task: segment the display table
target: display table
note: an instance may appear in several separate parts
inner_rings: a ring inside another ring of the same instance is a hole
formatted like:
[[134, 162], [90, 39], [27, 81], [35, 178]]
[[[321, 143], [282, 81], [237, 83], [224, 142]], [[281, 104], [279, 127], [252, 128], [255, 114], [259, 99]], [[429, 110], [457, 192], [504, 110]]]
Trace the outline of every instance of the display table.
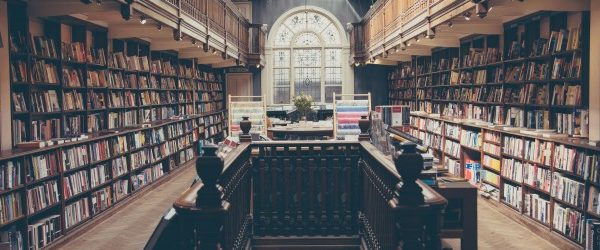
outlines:
[[333, 127], [301, 127], [294, 127], [289, 125], [287, 126], [280, 126], [268, 128], [268, 133], [272, 135], [271, 138], [274, 140], [319, 140], [325, 137], [333, 137]]

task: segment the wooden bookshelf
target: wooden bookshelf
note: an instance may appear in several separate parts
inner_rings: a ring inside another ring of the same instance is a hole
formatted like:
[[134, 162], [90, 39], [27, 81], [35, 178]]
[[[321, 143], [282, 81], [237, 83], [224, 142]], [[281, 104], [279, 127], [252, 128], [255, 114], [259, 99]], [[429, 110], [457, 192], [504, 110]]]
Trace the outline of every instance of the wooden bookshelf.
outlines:
[[[568, 237], [554, 228], [554, 209], [556, 205], [579, 213], [585, 218], [599, 218], [594, 211], [593, 200], [598, 196], [597, 191], [600, 186], [599, 181], [600, 147], [590, 146], [585, 139], [577, 138], [546, 138], [540, 135], [533, 135], [516, 131], [508, 131], [499, 126], [478, 125], [458, 119], [424, 114], [412, 114], [411, 134], [426, 143], [425, 137], [439, 135], [425, 124], [439, 124], [442, 128], [442, 142], [445, 146], [450, 143], [460, 143], [461, 158], [456, 158], [444, 150], [439, 158], [445, 168], [459, 176], [465, 177], [466, 160], [481, 160], [481, 180], [479, 184], [484, 191], [493, 186], [497, 201], [508, 206], [548, 228], [581, 245], [584, 243], [572, 237]], [[456, 135], [448, 133], [446, 126], [460, 127], [460, 138], [465, 130], [482, 132], [482, 143], [489, 143], [499, 147], [500, 155], [484, 147], [478, 149], [471, 146], [465, 146], [461, 141], [454, 138]], [[560, 177], [581, 184], [583, 197], [579, 197], [579, 205], [561, 198], [554, 190], [555, 178]], [[545, 220], [528, 215], [524, 200], [530, 195], [547, 200], [549, 213]], [[522, 175], [518, 180], [512, 175], [506, 175], [504, 171], [506, 166], [502, 159], [509, 159], [523, 164]], [[546, 184], [534, 178], [533, 182], [527, 181], [526, 172], [527, 165], [540, 171], [547, 171], [544, 176], [548, 178]], [[520, 193], [512, 197], [521, 198], [517, 203], [507, 202], [504, 198], [507, 185], [520, 188]], [[486, 164], [484, 159], [487, 155], [501, 162], [498, 171]], [[444, 164], [449, 159], [458, 161], [461, 168], [457, 171], [453, 171]], [[485, 170], [498, 176], [498, 183], [493, 183], [485, 179]], [[519, 147], [507, 143], [510, 137], [523, 141], [523, 146]], [[533, 151], [526, 148], [527, 140], [531, 143]], [[565, 155], [572, 157], [559, 162]], [[572, 161], [574, 167], [569, 167]], [[487, 138], [485, 134], [492, 134]], [[512, 150], [506, 151], [507, 147]], [[577, 158], [578, 154], [581, 158]]]
[[[75, 18], [61, 17], [42, 19], [28, 18], [26, 4], [19, 1], [9, 1], [11, 88], [14, 149], [0, 153], [0, 172], [3, 176], [0, 191], [0, 196], [4, 201], [5, 220], [0, 221], [0, 233], [19, 232], [24, 248], [34, 247], [27, 229], [48, 218], [56, 230], [43, 245], [45, 247], [90, 221], [174, 171], [183, 164], [194, 160], [203, 143], [223, 141], [227, 128], [225, 116], [223, 71], [200, 65], [194, 59], [180, 59], [174, 51], [151, 51], [149, 42], [139, 39], [108, 39], [108, 29]], [[46, 143], [42, 148], [27, 149], [15, 147], [20, 142], [30, 142], [35, 139]], [[50, 98], [56, 102], [41, 109], [33, 109], [38, 102], [46, 101]], [[51, 191], [34, 198], [33, 189], [40, 186]], [[52, 202], [40, 202], [39, 196], [47, 200], [51, 196]], [[39, 204], [36, 209], [27, 209], [34, 204]], [[51, 129], [41, 129], [43, 124]], [[35, 124], [41, 128], [35, 131]]]
[[[505, 35], [474, 35], [461, 39], [460, 48], [435, 48], [430, 56], [414, 56], [411, 62], [399, 64], [396, 73], [411, 63], [414, 68], [416, 83], [414, 100], [397, 98], [410, 91], [390, 91], [390, 102], [416, 103], [415, 110], [463, 119], [478, 120], [494, 124], [541, 130], [555, 129], [562, 134], [578, 137], [587, 137], [587, 131], [585, 123], [588, 119], [588, 98], [584, 93], [589, 89], [587, 61], [588, 35], [581, 30], [589, 30], [589, 12], [541, 12], [505, 24]], [[390, 84], [390, 90], [395, 90], [395, 84]], [[392, 72], [390, 79], [398, 75]], [[390, 83], [398, 81], [394, 78]]]

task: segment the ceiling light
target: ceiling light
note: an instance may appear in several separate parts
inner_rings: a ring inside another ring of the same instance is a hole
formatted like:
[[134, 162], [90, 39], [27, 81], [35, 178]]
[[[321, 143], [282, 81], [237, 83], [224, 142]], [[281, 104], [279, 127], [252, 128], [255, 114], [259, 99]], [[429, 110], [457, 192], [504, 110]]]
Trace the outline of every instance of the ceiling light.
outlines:
[[435, 38], [435, 29], [433, 28], [428, 28], [427, 32], [425, 37], [429, 39], [431, 39]]
[[146, 17], [142, 15], [141, 17], [140, 15], [140, 23], [142, 24], [146, 24], [147, 22], [147, 21]]
[[486, 17], [489, 11], [489, 4], [486, 0], [486, 2], [481, 2], [476, 4], [476, 15], [481, 18], [482, 18]]
[[217, 54], [217, 50], [213, 48], [212, 50], [212, 54]]
[[96, 4], [99, 6], [101, 6], [102, 2], [101, 0], [96, 0]]
[[401, 48], [403, 51], [406, 50], [407, 45], [406, 42], [402, 42], [401, 44]]
[[463, 16], [465, 20], [469, 21], [470, 19], [472, 14], [470, 14], [472, 13], [468, 11], [464, 13]]
[[197, 41], [194, 39], [192, 39], [191, 42], [194, 46], [195, 45], [197, 44]]
[[157, 30], [161, 31], [163, 29], [163, 25], [160, 23], [158, 24], [157, 25]]
[[452, 28], [453, 27], [453, 23], [450, 19], [447, 23], [448, 27]]
[[360, 65], [360, 63], [359, 62], [355, 62], [354, 66], [355, 64], [355, 67], [359, 67]]
[[260, 69], [260, 67], [261, 67], [259, 63], [258, 65], [257, 63], [256, 68]]
[[420, 39], [418, 34], [415, 38], [415, 42], [419, 42]]
[[399, 50], [398, 46], [395, 46], [394, 51], [395, 53], [399, 52]]

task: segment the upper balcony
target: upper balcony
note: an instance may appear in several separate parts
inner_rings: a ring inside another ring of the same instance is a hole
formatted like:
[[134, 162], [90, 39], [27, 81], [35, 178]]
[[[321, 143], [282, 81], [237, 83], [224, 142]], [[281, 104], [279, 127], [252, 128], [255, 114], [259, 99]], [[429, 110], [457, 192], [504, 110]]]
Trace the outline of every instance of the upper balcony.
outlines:
[[114, 0], [110, 1], [92, 0], [58, 0], [54, 1], [38, 0], [31, 0], [30, 17], [71, 17], [109, 28], [109, 38], [125, 39], [130, 38], [139, 38], [150, 42], [151, 50], [166, 50], [179, 51], [179, 58], [195, 58], [199, 64], [209, 64], [215, 67], [226, 67], [245, 64], [252, 65], [261, 64], [260, 55], [264, 53], [260, 44], [265, 40], [265, 32], [261, 29], [261, 25], [254, 25], [250, 23], [230, 0]]
[[[351, 36], [353, 53], [355, 63], [375, 62], [380, 63], [394, 63], [398, 61], [408, 61], [412, 55], [431, 55], [431, 49], [437, 47], [459, 47], [461, 38], [474, 34], [503, 34], [503, 23], [540, 11], [581, 11], [589, 9], [589, 0], [528, 0], [524, 1], [500, 0], [379, 0], [369, 10], [361, 22], [352, 24]], [[469, 17], [465, 19], [465, 13], [468, 13]]]

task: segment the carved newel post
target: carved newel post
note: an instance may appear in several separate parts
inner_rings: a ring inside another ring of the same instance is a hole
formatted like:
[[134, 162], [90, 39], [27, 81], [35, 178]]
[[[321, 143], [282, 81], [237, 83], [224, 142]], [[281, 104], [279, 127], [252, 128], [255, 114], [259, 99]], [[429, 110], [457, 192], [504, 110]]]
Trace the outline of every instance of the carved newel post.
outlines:
[[248, 116], [243, 116], [242, 119], [244, 120], [240, 121], [240, 128], [242, 131], [242, 132], [239, 137], [240, 138], [240, 142], [250, 142], [252, 141], [251, 136], [249, 133], [251, 129], [252, 125], [252, 122], [250, 121]]
[[395, 216], [397, 232], [396, 233], [398, 245], [398, 249], [421, 249], [430, 248], [426, 227], [426, 223], [429, 209], [424, 204], [424, 197], [422, 193], [422, 189], [416, 182], [423, 168], [423, 160], [421, 155], [416, 152], [416, 144], [409, 142], [398, 144], [397, 151], [394, 155], [394, 161], [396, 169], [400, 175], [402, 180], [397, 186], [395, 197], [389, 202], [395, 211]]
[[358, 139], [360, 141], [369, 141], [370, 139], [370, 137], [368, 131], [371, 125], [371, 121], [368, 119], [366, 115], [362, 115], [360, 120], [358, 122], [359, 127], [361, 131], [361, 132]]
[[204, 155], [196, 160], [196, 167], [197, 173], [204, 185], [197, 191], [196, 206], [194, 213], [194, 219], [196, 223], [197, 243], [198, 249], [221, 249], [221, 243], [224, 218], [228, 210], [230, 204], [226, 201], [222, 199], [223, 195], [222, 191], [218, 186], [218, 181], [224, 167], [224, 163], [222, 159], [216, 156], [217, 145], [208, 145], [204, 147]]

